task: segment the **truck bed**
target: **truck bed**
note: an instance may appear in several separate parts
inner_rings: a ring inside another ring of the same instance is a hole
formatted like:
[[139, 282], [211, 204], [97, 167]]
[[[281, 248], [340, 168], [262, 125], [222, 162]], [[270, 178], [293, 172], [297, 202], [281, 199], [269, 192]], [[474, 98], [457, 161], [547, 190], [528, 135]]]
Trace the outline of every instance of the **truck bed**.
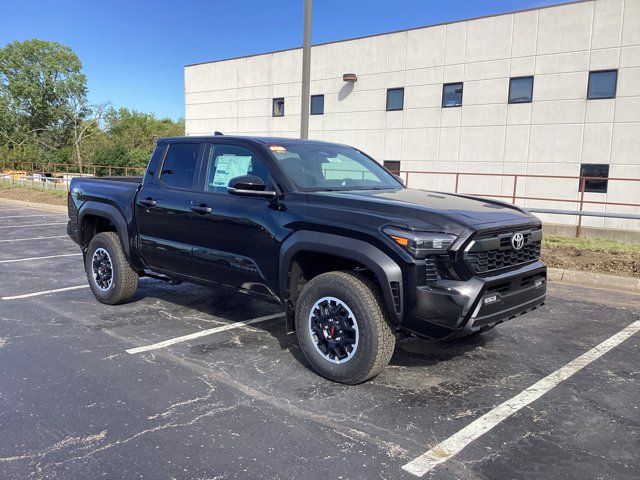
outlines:
[[100, 177], [81, 177], [84, 179], [98, 180], [102, 180], [112, 182], [116, 182], [135, 183], [142, 184], [143, 176], [102, 176]]
[[76, 177], [71, 180], [71, 193], [75, 198], [76, 202], [80, 204], [90, 200], [113, 205], [124, 215], [128, 222], [132, 220], [132, 211], [136, 195], [142, 184], [142, 177], [125, 176], [113, 176], [109, 177]]

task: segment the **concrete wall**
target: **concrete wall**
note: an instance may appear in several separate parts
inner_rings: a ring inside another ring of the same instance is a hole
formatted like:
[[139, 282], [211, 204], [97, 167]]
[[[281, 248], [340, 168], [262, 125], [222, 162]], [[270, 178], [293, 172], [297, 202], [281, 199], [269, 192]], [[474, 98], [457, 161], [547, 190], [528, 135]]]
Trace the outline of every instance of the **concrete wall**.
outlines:
[[[581, 162], [610, 164], [610, 177], [640, 178], [640, 0], [594, 0], [316, 46], [312, 49], [311, 94], [325, 94], [325, 114], [310, 117], [310, 137], [355, 145], [379, 160], [400, 160], [402, 171], [467, 172], [579, 176]], [[186, 130], [189, 135], [222, 133], [297, 137], [299, 133], [301, 49], [185, 67]], [[578, 180], [517, 179], [517, 195], [578, 200]], [[458, 190], [467, 193], [512, 195], [514, 177], [461, 176]], [[589, 70], [618, 69], [617, 95], [615, 99], [586, 100]], [[640, 183], [610, 181], [607, 194], [587, 193], [585, 200], [640, 203]], [[508, 104], [509, 77], [534, 75], [533, 103]], [[409, 186], [453, 191], [456, 176], [441, 174], [410, 174]], [[463, 106], [458, 108], [441, 108], [443, 83], [464, 81]], [[640, 229], [640, 221], [592, 218], [584, 218], [584, 226]], [[404, 110], [385, 112], [387, 88], [405, 87]], [[523, 206], [572, 209], [575, 203], [525, 200], [517, 202]], [[272, 117], [272, 98], [285, 96], [285, 117]], [[544, 220], [574, 224], [577, 218], [540, 215]], [[607, 206], [607, 211], [639, 213], [639, 208]], [[356, 84], [342, 82], [343, 73], [357, 73]], [[584, 210], [606, 210], [602, 205], [590, 204]]]

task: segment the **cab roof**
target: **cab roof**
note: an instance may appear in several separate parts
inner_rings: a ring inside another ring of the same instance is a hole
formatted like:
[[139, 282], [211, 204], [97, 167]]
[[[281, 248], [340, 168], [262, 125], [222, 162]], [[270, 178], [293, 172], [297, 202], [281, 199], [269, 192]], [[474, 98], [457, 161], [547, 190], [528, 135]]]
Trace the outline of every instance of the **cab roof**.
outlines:
[[158, 139], [158, 143], [167, 143], [181, 141], [197, 141], [232, 140], [245, 141], [270, 145], [274, 144], [283, 145], [309, 144], [322, 145], [335, 145], [346, 146], [344, 145], [331, 142], [327, 142], [319, 140], [300, 139], [287, 137], [274, 137], [252, 136], [226, 135], [204, 135], [202, 136], [162, 137]]

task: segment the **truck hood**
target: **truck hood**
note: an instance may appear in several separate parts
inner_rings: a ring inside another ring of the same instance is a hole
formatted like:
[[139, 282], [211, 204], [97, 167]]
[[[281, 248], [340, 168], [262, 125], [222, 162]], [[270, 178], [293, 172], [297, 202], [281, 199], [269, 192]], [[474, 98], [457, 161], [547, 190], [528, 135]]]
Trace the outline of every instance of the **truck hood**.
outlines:
[[420, 229], [441, 228], [449, 229], [457, 225], [461, 227], [485, 225], [495, 223], [502, 223], [518, 225], [540, 223], [535, 216], [513, 205], [493, 200], [440, 192], [411, 189], [399, 189], [397, 190], [362, 190], [315, 192], [308, 194], [307, 201], [312, 204], [319, 205], [334, 206], [343, 210], [352, 210], [387, 217], [390, 221], [401, 222], [412, 228]]

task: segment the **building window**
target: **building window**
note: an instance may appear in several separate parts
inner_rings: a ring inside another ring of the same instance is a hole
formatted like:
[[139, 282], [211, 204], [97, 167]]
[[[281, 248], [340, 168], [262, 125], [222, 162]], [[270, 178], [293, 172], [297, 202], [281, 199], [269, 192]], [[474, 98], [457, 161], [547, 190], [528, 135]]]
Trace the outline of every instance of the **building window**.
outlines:
[[400, 172], [400, 161], [392, 161], [386, 160], [383, 162], [383, 166], [392, 173], [398, 175]]
[[273, 101], [273, 109], [272, 116], [275, 117], [280, 117], [284, 116], [285, 110], [285, 99], [281, 97], [282, 98], [274, 98]]
[[463, 85], [462, 81], [461, 83], [457, 83], [443, 84], [442, 108], [451, 107], [458, 107], [462, 105]]
[[[607, 192], [608, 182], [606, 179], [609, 175], [609, 164], [581, 164], [579, 191], [582, 190], [583, 177], [592, 177], [584, 179], [585, 192], [605, 193]], [[600, 180], [593, 178], [594, 177], [606, 178], [604, 180]]]
[[528, 103], [532, 102], [533, 80], [533, 76], [528, 76], [524, 77], [515, 77], [510, 79], [508, 103]]
[[388, 111], [392, 111], [403, 110], [404, 98], [404, 88], [394, 88], [387, 90], [386, 109]]
[[310, 115], [322, 115], [324, 112], [324, 95], [312, 95], [310, 102]]
[[589, 72], [588, 90], [587, 97], [589, 99], [606, 99], [615, 98], [616, 94], [617, 80], [617, 70], [606, 70], [604, 71], [595, 71]]

